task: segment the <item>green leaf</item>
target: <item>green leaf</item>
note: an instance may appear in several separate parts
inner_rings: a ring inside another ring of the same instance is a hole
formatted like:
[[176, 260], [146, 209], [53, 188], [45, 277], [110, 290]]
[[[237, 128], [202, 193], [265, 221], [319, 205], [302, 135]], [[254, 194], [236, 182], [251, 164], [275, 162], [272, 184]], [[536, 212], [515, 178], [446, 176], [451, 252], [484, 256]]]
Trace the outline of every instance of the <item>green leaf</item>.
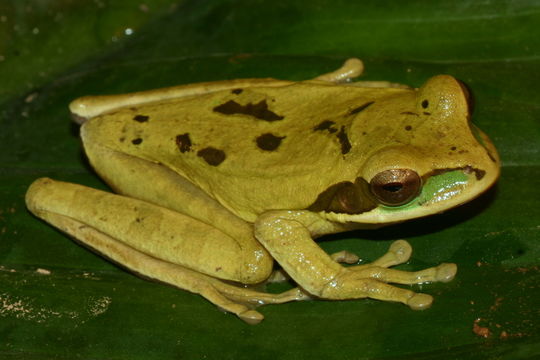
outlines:
[[[147, 1], [143, 4], [127, 1], [8, 0], [0, 4], [0, 257], [0, 357], [8, 359], [152, 359], [181, 358], [242, 359], [247, 358], [434, 359], [526, 359], [540, 356], [540, 276], [539, 171], [540, 149], [540, 46], [540, 5], [534, 1], [383, 1], [221, 0]], [[347, 248], [369, 261], [382, 254], [393, 240], [406, 237], [414, 247], [413, 258], [402, 269], [418, 269], [444, 262], [458, 263], [458, 277], [448, 284], [430, 284], [413, 287], [436, 296], [432, 309], [418, 313], [401, 305], [368, 300], [335, 302], [315, 301], [260, 307], [266, 318], [259, 326], [248, 326], [234, 316], [223, 313], [199, 296], [137, 278], [81, 247], [61, 233], [33, 217], [24, 207], [24, 191], [35, 178], [46, 176], [100, 188], [106, 188], [88, 166], [81, 151], [76, 128], [69, 121], [68, 102], [81, 95], [125, 92], [199, 81], [254, 77], [305, 79], [336, 68], [345, 58], [355, 56], [366, 60], [365, 80], [390, 80], [417, 86], [433, 75], [446, 72], [468, 83], [475, 97], [474, 122], [494, 140], [503, 160], [503, 174], [497, 186], [479, 199], [447, 213], [383, 229], [329, 237], [321, 245], [330, 252]]]

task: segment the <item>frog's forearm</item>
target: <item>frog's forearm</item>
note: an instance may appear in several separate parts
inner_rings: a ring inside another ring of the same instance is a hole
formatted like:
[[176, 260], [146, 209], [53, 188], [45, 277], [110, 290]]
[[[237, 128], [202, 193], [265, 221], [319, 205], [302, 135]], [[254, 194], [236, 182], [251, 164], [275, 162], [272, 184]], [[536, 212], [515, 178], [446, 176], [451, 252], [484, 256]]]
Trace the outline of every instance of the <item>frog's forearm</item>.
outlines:
[[324, 288], [344, 269], [328, 255], [312, 240], [313, 236], [340, 231], [343, 225], [331, 223], [314, 213], [306, 211], [273, 211], [261, 215], [255, 223], [255, 236], [266, 248], [292, 278], [311, 294], [321, 296]]

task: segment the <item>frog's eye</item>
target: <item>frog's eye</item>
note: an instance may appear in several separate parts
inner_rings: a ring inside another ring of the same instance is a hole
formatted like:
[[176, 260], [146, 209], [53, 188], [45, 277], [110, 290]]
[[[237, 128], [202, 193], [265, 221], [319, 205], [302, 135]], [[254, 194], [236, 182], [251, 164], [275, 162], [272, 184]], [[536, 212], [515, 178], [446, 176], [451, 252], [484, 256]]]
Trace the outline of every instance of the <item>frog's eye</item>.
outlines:
[[390, 206], [397, 206], [405, 204], [417, 196], [420, 191], [422, 183], [421, 178], [415, 171], [408, 169], [389, 169], [381, 172], [374, 176], [370, 182], [370, 190], [381, 203]]

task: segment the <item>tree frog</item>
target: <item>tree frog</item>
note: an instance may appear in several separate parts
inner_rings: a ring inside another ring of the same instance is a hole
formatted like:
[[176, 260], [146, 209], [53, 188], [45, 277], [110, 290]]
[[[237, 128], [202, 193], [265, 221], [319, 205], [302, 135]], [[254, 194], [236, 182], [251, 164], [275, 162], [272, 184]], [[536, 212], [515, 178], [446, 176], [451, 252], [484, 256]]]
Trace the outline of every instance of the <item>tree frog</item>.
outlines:
[[[408, 261], [412, 247], [404, 240], [395, 241], [384, 256], [368, 264], [357, 264], [357, 255], [344, 251], [329, 256], [312, 240], [322, 235], [362, 228], [374, 228], [442, 212], [471, 200], [489, 188], [499, 176], [500, 162], [496, 149], [488, 137], [471, 123], [467, 90], [459, 81], [448, 75], [434, 76], [418, 89], [385, 82], [350, 82], [364, 71], [360, 59], [349, 59], [337, 70], [306, 81], [288, 81], [265, 78], [208, 82], [120, 95], [82, 97], [70, 103], [70, 111], [81, 125], [80, 136], [91, 165], [117, 194], [45, 178], [37, 179], [25, 195], [30, 211], [102, 255], [136, 273], [202, 295], [212, 303], [251, 324], [263, 320], [255, 305], [310, 299], [351, 299], [370, 298], [404, 303], [414, 310], [430, 307], [432, 296], [392, 285], [453, 280], [457, 265], [446, 263], [413, 273], [390, 268]], [[239, 284], [258, 284], [271, 278], [275, 261], [299, 287], [279, 294], [264, 293]]]

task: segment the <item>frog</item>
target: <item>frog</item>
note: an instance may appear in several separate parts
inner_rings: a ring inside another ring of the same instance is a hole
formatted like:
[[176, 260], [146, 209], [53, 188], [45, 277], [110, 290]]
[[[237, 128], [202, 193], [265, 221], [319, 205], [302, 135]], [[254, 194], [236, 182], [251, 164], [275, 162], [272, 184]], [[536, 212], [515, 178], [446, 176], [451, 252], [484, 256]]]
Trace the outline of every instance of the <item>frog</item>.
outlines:
[[[449, 210], [475, 199], [495, 183], [500, 174], [500, 158], [490, 138], [471, 122], [471, 98], [467, 87], [451, 75], [433, 75], [419, 89], [386, 81], [352, 81], [363, 73], [364, 63], [353, 57], [336, 70], [302, 81], [253, 78], [197, 83], [117, 95], [85, 96], [69, 104], [74, 120], [80, 124], [80, 135], [88, 161], [113, 192], [47, 178], [36, 179], [25, 193], [28, 210], [87, 247], [133, 273], [201, 295], [222, 310], [234, 314], [251, 325], [264, 320], [258, 305], [317, 299], [340, 300], [371, 299], [401, 303], [414, 310], [428, 309], [434, 297], [401, 285], [451, 281], [458, 271], [455, 263], [445, 263], [412, 272], [393, 268], [409, 261], [413, 247], [404, 239], [395, 240], [381, 257], [365, 264], [358, 255], [346, 250], [328, 255], [315, 240], [325, 235], [396, 224]], [[294, 287], [278, 294], [261, 290], [260, 283], [289, 280]]]

